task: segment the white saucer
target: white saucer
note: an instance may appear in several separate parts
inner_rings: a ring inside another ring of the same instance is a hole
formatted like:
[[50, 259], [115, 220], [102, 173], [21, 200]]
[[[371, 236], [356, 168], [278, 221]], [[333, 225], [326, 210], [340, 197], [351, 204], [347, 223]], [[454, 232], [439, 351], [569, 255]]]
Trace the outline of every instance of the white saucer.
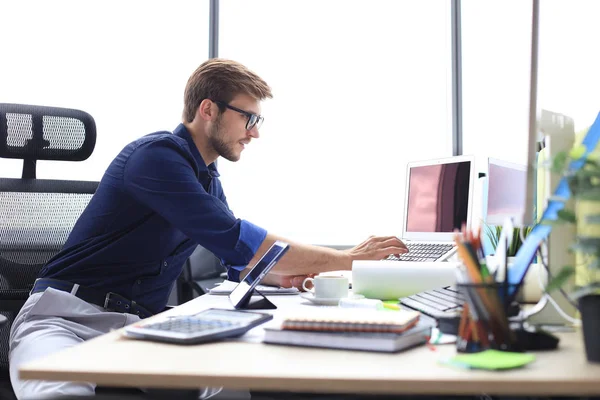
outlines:
[[[339, 304], [340, 298], [324, 298], [316, 297], [310, 292], [303, 292], [299, 294], [302, 298], [310, 301], [315, 304], [319, 305], [323, 305], [336, 306]], [[364, 298], [364, 296], [360, 295], [349, 295], [348, 298]]]

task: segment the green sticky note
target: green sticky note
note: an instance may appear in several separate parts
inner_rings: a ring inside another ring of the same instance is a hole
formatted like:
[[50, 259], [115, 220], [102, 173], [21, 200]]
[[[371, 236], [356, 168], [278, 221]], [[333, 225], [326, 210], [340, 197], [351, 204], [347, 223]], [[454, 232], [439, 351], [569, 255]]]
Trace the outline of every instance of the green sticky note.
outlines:
[[498, 370], [512, 369], [522, 367], [535, 360], [535, 356], [531, 354], [501, 351], [495, 350], [486, 350], [478, 353], [462, 354], [453, 357], [447, 361], [448, 364], [475, 369]]

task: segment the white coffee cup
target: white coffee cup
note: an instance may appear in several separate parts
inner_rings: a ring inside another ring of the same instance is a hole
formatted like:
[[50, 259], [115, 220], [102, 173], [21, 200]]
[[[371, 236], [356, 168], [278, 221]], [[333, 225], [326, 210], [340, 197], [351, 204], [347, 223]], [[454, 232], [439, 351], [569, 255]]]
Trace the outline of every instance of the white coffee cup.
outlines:
[[[306, 278], [302, 284], [302, 288], [307, 291], [313, 293], [315, 298], [338, 299], [348, 297], [349, 279], [342, 276], [317, 276], [314, 278]], [[313, 289], [306, 288], [306, 284], [311, 281], [313, 284]]]

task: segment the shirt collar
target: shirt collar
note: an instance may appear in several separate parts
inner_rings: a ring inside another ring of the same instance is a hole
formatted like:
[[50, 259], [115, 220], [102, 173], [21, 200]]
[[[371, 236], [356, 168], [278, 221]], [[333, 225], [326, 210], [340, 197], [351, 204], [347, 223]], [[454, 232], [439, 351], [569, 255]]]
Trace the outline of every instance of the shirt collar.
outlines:
[[173, 132], [173, 134], [186, 140], [193, 156], [196, 161], [201, 172], [207, 173], [213, 177], [219, 177], [220, 175], [214, 162], [209, 165], [207, 167], [191, 135], [187, 129], [184, 124], [179, 124]]

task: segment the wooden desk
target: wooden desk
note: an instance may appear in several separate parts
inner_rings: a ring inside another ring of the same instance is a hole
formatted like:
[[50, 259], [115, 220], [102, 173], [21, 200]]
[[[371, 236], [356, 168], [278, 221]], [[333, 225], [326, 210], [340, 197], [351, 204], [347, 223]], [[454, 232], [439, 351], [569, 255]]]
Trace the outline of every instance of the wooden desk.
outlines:
[[[112, 386], [181, 388], [196, 388], [204, 386], [224, 386], [230, 389], [356, 393], [439, 394], [572, 395], [600, 395], [600, 365], [586, 363], [580, 334], [561, 334], [560, 350], [536, 354], [537, 360], [523, 369], [501, 372], [467, 371], [440, 365], [435, 360], [453, 355], [455, 350], [453, 345], [437, 346], [436, 352], [424, 346], [396, 354], [389, 354], [269, 345], [259, 343], [262, 331], [260, 327], [251, 331], [241, 340], [192, 346], [183, 346], [125, 339], [116, 331], [23, 366], [19, 372], [22, 379], [89, 381]], [[209, 307], [230, 307], [227, 297], [203, 296], [172, 310], [168, 313], [193, 313]], [[271, 300], [282, 310], [291, 307], [297, 307], [305, 301], [296, 296], [270, 296]]]

